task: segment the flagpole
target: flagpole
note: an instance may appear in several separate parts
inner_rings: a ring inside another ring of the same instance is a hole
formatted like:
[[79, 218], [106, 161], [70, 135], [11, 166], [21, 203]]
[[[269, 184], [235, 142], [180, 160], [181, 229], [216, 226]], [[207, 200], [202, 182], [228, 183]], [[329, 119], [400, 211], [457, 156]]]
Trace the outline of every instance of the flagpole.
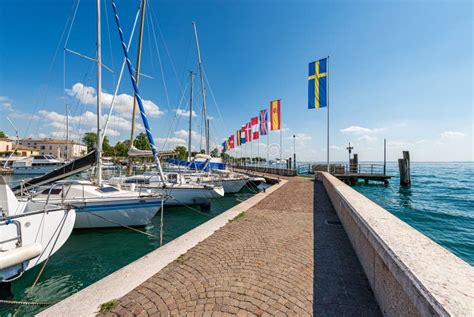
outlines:
[[330, 140], [329, 133], [330, 130], [329, 125], [329, 117], [330, 119], [329, 110], [329, 63], [329, 55], [327, 58], [327, 63], [326, 68], [327, 66], [326, 73], [327, 73], [326, 78], [327, 83], [326, 84], [326, 90], [327, 110], [327, 172], [330, 173], [330, 163], [329, 144]]
[[259, 156], [259, 147], [260, 141], [260, 137], [259, 135], [257, 146], [257, 164], [260, 165]]
[[[269, 139], [270, 131], [271, 130], [267, 129], [267, 140], [266, 155], [266, 164], [268, 167], [269, 163]], [[268, 124], [267, 125], [268, 127]]]
[[280, 131], [280, 163], [281, 165], [282, 157], [282, 118], [281, 120], [282, 115], [281, 102], [281, 98], [280, 101], [280, 105], [279, 109], [280, 115], [280, 127], [279, 125]]
[[253, 144], [251, 141], [250, 146], [250, 164], [254, 163], [253, 162], [253, 158], [252, 160], [253, 154]]

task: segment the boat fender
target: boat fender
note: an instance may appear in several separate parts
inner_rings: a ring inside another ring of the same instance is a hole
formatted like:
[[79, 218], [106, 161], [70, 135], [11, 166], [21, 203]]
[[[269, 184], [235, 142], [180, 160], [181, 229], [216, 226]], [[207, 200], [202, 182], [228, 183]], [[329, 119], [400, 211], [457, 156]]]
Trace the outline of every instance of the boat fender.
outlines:
[[38, 243], [35, 243], [23, 246], [4, 252], [1, 252], [0, 261], [0, 270], [1, 270], [20, 264], [24, 262], [32, 259], [41, 255], [42, 251], [42, 246]]

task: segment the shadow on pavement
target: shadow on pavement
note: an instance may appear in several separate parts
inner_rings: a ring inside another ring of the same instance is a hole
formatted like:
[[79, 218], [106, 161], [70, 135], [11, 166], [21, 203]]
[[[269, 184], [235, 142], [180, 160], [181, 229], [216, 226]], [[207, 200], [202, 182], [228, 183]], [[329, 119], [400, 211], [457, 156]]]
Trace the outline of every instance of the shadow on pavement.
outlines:
[[331, 203], [322, 183], [314, 180], [314, 198], [313, 223], [314, 243], [313, 294], [313, 315], [318, 316], [382, 316], [368, 281], [346, 234]]

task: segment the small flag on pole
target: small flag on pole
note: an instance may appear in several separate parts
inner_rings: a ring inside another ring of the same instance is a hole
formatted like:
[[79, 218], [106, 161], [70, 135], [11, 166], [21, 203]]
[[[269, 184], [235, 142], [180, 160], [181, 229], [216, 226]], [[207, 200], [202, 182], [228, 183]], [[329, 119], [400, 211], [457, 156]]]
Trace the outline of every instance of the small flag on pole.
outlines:
[[229, 138], [229, 147], [230, 149], [234, 149], [235, 145], [234, 140], [234, 135], [231, 135]]
[[251, 119], [251, 124], [252, 136], [252, 140], [258, 140], [259, 138], [259, 122], [258, 117], [254, 117], [252, 118]]
[[227, 141], [226, 141], [222, 143], [222, 151], [224, 154], [227, 150]]
[[241, 144], [245, 144], [246, 142], [246, 125], [242, 125], [241, 132]]
[[308, 109], [311, 109], [327, 107], [327, 58], [323, 59], [309, 63], [308, 84]]
[[246, 125], [246, 133], [245, 131], [246, 137], [246, 142], [251, 142], [252, 140], [251, 121], [250, 123], [249, 121]]
[[241, 130], [237, 130], [236, 133], [236, 142], [237, 146], [241, 146], [242, 142], [241, 144]]
[[281, 115], [280, 113], [281, 109], [280, 100], [274, 100], [270, 102], [271, 124], [271, 129], [272, 131], [281, 129]]
[[268, 131], [268, 111], [265, 109], [260, 111], [260, 135], [267, 135]]

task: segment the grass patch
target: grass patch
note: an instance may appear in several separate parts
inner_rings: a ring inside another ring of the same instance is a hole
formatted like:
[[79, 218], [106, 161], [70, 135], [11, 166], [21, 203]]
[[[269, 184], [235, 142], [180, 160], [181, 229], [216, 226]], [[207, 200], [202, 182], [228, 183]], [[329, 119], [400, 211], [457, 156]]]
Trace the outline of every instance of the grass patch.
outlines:
[[242, 212], [229, 221], [230, 222], [238, 221], [243, 219], [245, 216], [245, 212]]
[[117, 299], [113, 299], [113, 300], [107, 302], [100, 305], [99, 308], [99, 313], [105, 313], [110, 311], [114, 308], [119, 304], [119, 301]]
[[185, 256], [185, 254], [180, 255], [177, 259], [177, 262], [180, 264], [184, 264], [186, 259]]

